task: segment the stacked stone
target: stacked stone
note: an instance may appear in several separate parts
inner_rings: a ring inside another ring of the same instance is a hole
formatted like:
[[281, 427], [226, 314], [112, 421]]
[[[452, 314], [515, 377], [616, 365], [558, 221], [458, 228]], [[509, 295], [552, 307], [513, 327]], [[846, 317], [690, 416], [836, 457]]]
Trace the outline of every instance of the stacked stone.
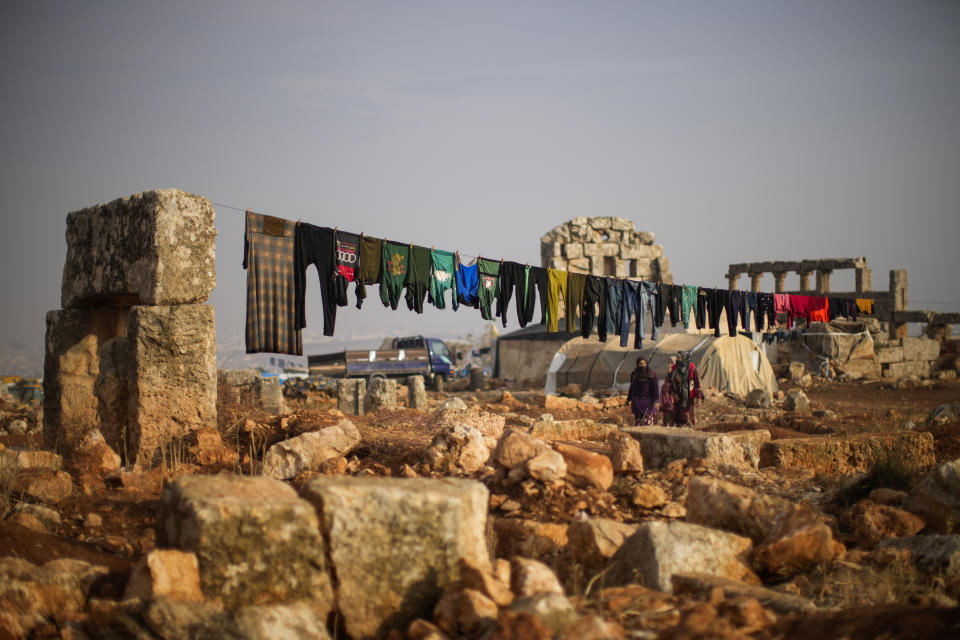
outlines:
[[46, 446], [68, 454], [93, 430], [100, 430], [110, 446], [128, 462], [149, 467], [157, 451], [171, 441], [201, 429], [216, 427], [217, 370], [214, 307], [204, 304], [216, 283], [214, 210], [209, 200], [174, 189], [149, 191], [70, 213], [67, 217], [67, 253], [62, 282], [62, 309], [47, 312], [44, 375], [44, 438]]
[[926, 378], [933, 372], [935, 363], [940, 356], [941, 346], [940, 341], [924, 337], [904, 337], [875, 347], [875, 358], [882, 368], [882, 376], [886, 378], [901, 378], [911, 376]]
[[541, 238], [542, 267], [567, 270], [576, 273], [651, 281], [661, 281], [667, 284], [673, 284], [673, 277], [669, 269], [669, 261], [663, 254], [662, 246], [654, 244], [654, 233], [645, 231], [635, 231], [633, 221], [618, 217], [577, 217], [555, 228]]

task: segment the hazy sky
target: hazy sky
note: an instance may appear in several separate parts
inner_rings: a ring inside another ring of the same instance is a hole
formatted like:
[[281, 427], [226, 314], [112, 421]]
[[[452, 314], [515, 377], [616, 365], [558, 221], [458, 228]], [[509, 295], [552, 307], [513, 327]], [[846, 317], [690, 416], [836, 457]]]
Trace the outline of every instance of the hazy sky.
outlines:
[[[4, 219], [0, 252], [0, 339], [42, 348], [45, 311], [58, 308], [66, 212], [150, 188], [177, 187], [228, 205], [468, 253], [538, 263], [540, 235], [574, 216], [620, 215], [657, 234], [678, 282], [722, 286], [729, 262], [867, 255], [877, 289], [886, 289], [889, 268], [909, 269], [911, 307], [960, 311], [960, 2], [809, 1], [763, 2], [271, 2], [6, 2], [0, 24], [0, 210]], [[319, 287], [308, 291], [308, 352], [341, 345], [344, 339], [405, 332], [450, 336], [483, 329], [478, 312], [386, 312], [375, 299], [362, 310], [340, 313], [337, 338], [322, 339]], [[222, 350], [241, 345], [245, 299], [241, 214], [218, 206], [218, 285], [213, 296]], [[852, 271], [833, 275], [834, 289], [853, 288]]]

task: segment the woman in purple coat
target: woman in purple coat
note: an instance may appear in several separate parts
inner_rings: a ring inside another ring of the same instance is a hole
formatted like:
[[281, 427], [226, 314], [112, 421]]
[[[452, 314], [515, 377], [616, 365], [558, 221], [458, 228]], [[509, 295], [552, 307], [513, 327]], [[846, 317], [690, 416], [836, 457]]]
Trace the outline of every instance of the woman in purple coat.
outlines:
[[649, 368], [647, 360], [642, 356], [637, 358], [635, 370], [631, 373], [631, 380], [628, 395], [628, 402], [635, 417], [635, 425], [653, 425], [657, 412], [656, 404], [659, 398], [659, 388], [657, 376], [653, 370]]

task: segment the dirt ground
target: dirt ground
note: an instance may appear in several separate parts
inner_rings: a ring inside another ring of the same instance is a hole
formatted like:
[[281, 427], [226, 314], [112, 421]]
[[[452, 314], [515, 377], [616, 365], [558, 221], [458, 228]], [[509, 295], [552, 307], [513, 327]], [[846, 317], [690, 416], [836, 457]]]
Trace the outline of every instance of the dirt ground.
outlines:
[[[5, 519], [0, 521], [0, 557], [23, 558], [39, 565], [56, 558], [74, 558], [108, 567], [112, 572], [98, 587], [99, 598], [118, 598], [134, 560], [153, 548], [159, 500], [164, 483], [184, 473], [255, 473], [257, 460], [274, 441], [337, 423], [343, 417], [334, 411], [335, 398], [318, 394], [286, 416], [272, 416], [243, 407], [221, 407], [219, 425], [225, 447], [237, 450], [236, 463], [199, 467], [185, 459], [147, 473], [124, 473], [97, 486], [76, 486], [73, 496], [57, 506], [63, 522], [48, 533], [33, 532]], [[769, 430], [774, 439], [886, 431], [911, 428], [932, 433], [938, 463], [960, 457], [960, 423], [927, 427], [926, 416], [938, 405], [960, 403], [960, 382], [939, 382], [927, 387], [896, 389], [887, 384], [823, 382], [805, 389], [814, 415], [796, 416], [781, 412], [751, 412], [727, 398], [711, 398], [700, 410], [697, 428], [716, 432], [760, 428]], [[949, 631], [960, 629], [960, 613], [939, 610], [930, 601], [889, 603], [885, 608], [825, 613], [805, 620], [785, 619], [756, 637], [811, 638], [842, 637], [855, 638], [960, 637]], [[435, 428], [430, 412], [402, 409], [354, 418], [362, 436], [362, 445], [349, 455], [347, 473], [357, 475], [441, 475], [423, 466], [420, 455], [434, 436]], [[511, 516], [551, 523], [566, 523], [579, 511], [628, 522], [639, 522], [661, 516], [632, 504], [630, 497], [638, 478], [618, 478], [608, 493], [565, 486], [557, 488], [534, 487], [527, 483], [499, 486], [490, 478], [481, 477], [491, 491], [493, 501], [511, 500], [520, 505]], [[632, 418], [626, 405], [548, 411], [531, 403], [536, 390], [509, 389], [514, 399], [502, 402], [502, 390], [428, 394], [433, 405], [454, 394], [489, 411], [505, 414], [508, 428], [550, 412], [556, 420], [583, 418], [616, 425], [631, 425]], [[758, 482], [766, 482], [784, 495], [798, 495], [811, 489], [812, 474], [785, 474], [780, 478], [768, 471]], [[39, 448], [38, 436], [0, 436], [0, 444], [9, 447]], [[828, 575], [820, 585], [792, 586], [806, 595], [831, 581]], [[666, 486], [675, 488], [674, 499], [683, 495], [665, 474], [654, 476]], [[93, 529], [84, 523], [90, 513], [99, 515], [103, 523]], [[712, 637], [709, 630], [661, 637]], [[603, 442], [582, 442], [580, 446], [602, 450]], [[491, 504], [491, 514], [502, 515]], [[679, 470], [689, 475], [697, 470]], [[552, 562], [564, 562], [559, 555]]]

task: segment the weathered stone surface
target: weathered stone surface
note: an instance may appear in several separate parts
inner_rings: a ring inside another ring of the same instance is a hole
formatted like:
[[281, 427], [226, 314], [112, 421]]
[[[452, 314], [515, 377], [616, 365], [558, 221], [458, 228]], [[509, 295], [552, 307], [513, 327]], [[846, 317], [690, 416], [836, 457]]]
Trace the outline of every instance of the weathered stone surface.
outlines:
[[528, 613], [536, 617], [542, 625], [555, 634], [562, 633], [577, 621], [578, 616], [572, 604], [564, 595], [556, 593], [540, 593], [530, 596], [518, 598], [509, 609], [515, 613]]
[[425, 409], [427, 404], [427, 398], [425, 384], [423, 376], [418, 375], [416, 376], [409, 376], [406, 381], [408, 396], [407, 407], [409, 408], [421, 410]]
[[304, 602], [292, 604], [281, 604], [243, 607], [236, 611], [233, 616], [236, 627], [236, 637], [245, 640], [329, 640], [330, 636], [326, 629], [325, 613]]
[[494, 626], [499, 609], [493, 601], [482, 593], [473, 589], [466, 588], [461, 593], [457, 603], [457, 625], [462, 632], [469, 637], [480, 634]]
[[615, 622], [605, 620], [597, 615], [590, 614], [581, 618], [566, 630], [561, 640], [626, 640], [627, 635], [623, 628]]
[[499, 558], [510, 558], [516, 556], [539, 558], [555, 554], [568, 544], [568, 525], [553, 523], [541, 523], [537, 521], [512, 518], [503, 518], [493, 517], [493, 527], [495, 543], [495, 556]]
[[71, 495], [73, 490], [72, 477], [63, 471], [31, 470], [18, 473], [15, 479], [15, 487], [29, 498], [47, 504], [54, 504], [58, 503]]
[[261, 377], [256, 380], [255, 387], [255, 396], [257, 405], [269, 414], [278, 415], [285, 413], [287, 410], [286, 400], [283, 394], [283, 388], [278, 378], [274, 377]]
[[39, 566], [18, 558], [0, 558], [0, 611], [3, 611], [3, 604], [11, 605], [15, 611], [17, 625], [27, 637], [36, 637], [32, 631], [42, 629], [46, 625], [65, 625], [67, 621], [82, 618], [85, 606], [97, 582], [110, 572], [107, 568], [72, 559], [56, 559]]
[[535, 479], [545, 482], [556, 482], [563, 479], [567, 473], [567, 465], [562, 455], [554, 450], [546, 450], [527, 461], [526, 465], [528, 474]]
[[814, 438], [783, 439], [765, 443], [761, 450], [760, 467], [800, 468], [828, 474], [849, 474], [869, 471], [878, 464], [893, 461], [907, 469], [917, 470], [933, 464], [935, 460], [932, 435], [927, 432], [904, 431], [900, 432], [860, 434]]
[[745, 398], [744, 401], [745, 406], [749, 408], [770, 408], [772, 405], [772, 395], [765, 389], [756, 388], [749, 392]]
[[620, 245], [619, 257], [623, 259], [648, 260], [652, 260], [659, 257], [657, 250], [652, 245]]
[[637, 440], [626, 434], [617, 431], [612, 433], [606, 438], [611, 451], [610, 459], [615, 473], [643, 474], [643, 459], [640, 444]]
[[314, 601], [319, 608], [330, 610], [332, 603], [332, 593], [316, 511], [309, 503], [298, 498], [294, 490], [280, 481], [263, 477], [218, 476], [186, 476], [175, 481], [164, 490], [158, 522], [158, 540], [160, 545], [174, 547], [195, 553], [199, 563], [201, 587], [206, 597], [219, 599], [229, 607], [304, 599]]
[[929, 362], [925, 361], [906, 361], [904, 362], [893, 363], [883, 366], [883, 377], [897, 379], [912, 376], [916, 376], [922, 378], [926, 378], [930, 376], [931, 366]]
[[881, 347], [877, 346], [874, 351], [876, 361], [882, 364], [886, 364], [900, 362], [904, 362], [904, 349], [900, 346], [889, 346]]
[[502, 582], [489, 571], [479, 569], [465, 562], [461, 562], [460, 573], [460, 578], [465, 588], [473, 589], [483, 594], [500, 607], [508, 606], [514, 600], [514, 595], [510, 588], [508, 573], [506, 582]]
[[338, 401], [338, 409], [346, 415], [364, 415], [364, 402], [366, 395], [366, 380], [362, 379], [342, 379], [337, 381]]
[[233, 370], [218, 370], [218, 399], [224, 403], [254, 403], [254, 389], [257, 381], [261, 376], [258, 370], [251, 369], [237, 369]]
[[466, 404], [462, 398], [456, 397], [452, 397], [445, 401], [440, 407], [440, 411], [455, 410], [463, 410], [468, 408]]
[[196, 304], [205, 302], [216, 284], [214, 211], [210, 200], [174, 189], [160, 189], [140, 193], [68, 214], [66, 225], [67, 254], [63, 272], [61, 306], [65, 309], [86, 306], [115, 306]]
[[656, 484], [642, 483], [635, 486], [631, 498], [631, 502], [636, 505], [644, 508], [651, 509], [666, 505], [669, 501], [669, 497], [663, 489]]
[[940, 465], [930, 472], [910, 493], [905, 506], [909, 509], [921, 515], [927, 520], [932, 532], [941, 533], [951, 533], [960, 523], [960, 458]]
[[826, 562], [845, 552], [843, 545], [833, 539], [831, 529], [819, 519], [816, 513], [807, 505], [799, 505], [780, 513], [764, 544], [759, 545], [754, 554], [754, 561], [757, 567], [772, 574], [781, 575], [789, 575], [821, 563]]
[[280, 479], [290, 479], [306, 471], [317, 471], [325, 461], [345, 455], [360, 443], [361, 437], [357, 428], [350, 420], [344, 419], [336, 425], [290, 438], [275, 444], [268, 449], [263, 460], [263, 473], [268, 476]]
[[10, 469], [15, 472], [26, 471], [57, 471], [63, 468], [63, 461], [61, 456], [52, 452], [48, 451], [15, 447], [11, 447], [0, 450], [0, 470]]
[[758, 493], [748, 488], [724, 480], [701, 477], [693, 477], [689, 482], [686, 502], [687, 518], [689, 522], [725, 530], [747, 536], [757, 543], [763, 541], [771, 531], [779, 513], [790, 505], [783, 499]]
[[137, 599], [148, 601], [158, 597], [167, 597], [177, 601], [203, 602], [203, 595], [200, 588], [199, 571], [197, 557], [193, 554], [170, 549], [159, 549], [150, 552], [139, 560], [132, 570], [124, 594], [124, 599]]
[[107, 444], [102, 434], [97, 428], [89, 432], [78, 445], [73, 455], [74, 466], [85, 469], [102, 476], [118, 471], [122, 463], [120, 456]]
[[46, 528], [54, 528], [60, 525], [62, 521], [61, 517], [58, 511], [46, 506], [22, 502], [17, 506], [17, 511], [28, 514], [36, 518], [43, 523]]
[[562, 245], [564, 258], [565, 257], [569, 259], [584, 257], [584, 245], [581, 243], [568, 243], [570, 244]]
[[815, 613], [818, 608], [810, 601], [800, 597], [779, 592], [760, 586], [748, 584], [702, 573], [683, 573], [672, 576], [673, 592], [678, 595], [693, 595], [706, 599], [714, 589], [721, 589], [725, 598], [732, 601], [741, 598], [753, 598], [764, 606], [782, 615]]
[[479, 430], [471, 426], [459, 424], [446, 426], [434, 437], [424, 454], [424, 459], [435, 470], [445, 470], [452, 466], [456, 470], [467, 474], [474, 473], [483, 468], [490, 456], [490, 451], [486, 445], [484, 437]]
[[605, 567], [608, 561], [622, 544], [624, 540], [635, 533], [638, 525], [627, 524], [604, 518], [576, 518], [571, 521], [568, 530], [568, 550], [574, 561], [583, 566], [587, 573], [587, 577], [594, 575]]
[[640, 442], [645, 469], [660, 469], [673, 460], [703, 458], [711, 465], [717, 466], [726, 464], [741, 468], [756, 469], [760, 456], [761, 445], [770, 439], [770, 432], [765, 430], [739, 431], [723, 433], [712, 433], [683, 428], [661, 427], [630, 427], [622, 430]]
[[905, 337], [901, 339], [901, 345], [905, 361], [930, 361], [935, 360], [939, 357], [941, 348], [940, 341], [924, 337]]
[[406, 636], [408, 640], [448, 640], [448, 636], [437, 626], [423, 619], [415, 619], [407, 629]]
[[927, 426], [933, 426], [960, 421], [960, 404], [954, 405], [945, 404], [938, 406], [932, 410], [927, 419]]
[[367, 390], [365, 398], [365, 411], [368, 412], [384, 409], [393, 409], [397, 407], [397, 381], [393, 379], [373, 378], [367, 386]]
[[47, 527], [43, 522], [31, 514], [18, 511], [16, 511], [7, 518], [7, 521], [20, 526], [26, 529], [37, 532], [47, 532]]
[[789, 411], [794, 411], [800, 413], [806, 413], [810, 411], [810, 406], [809, 399], [803, 391], [797, 390], [792, 390], [786, 394], [786, 398], [784, 408]]
[[331, 478], [314, 479], [304, 488], [303, 496], [317, 508], [329, 547], [329, 557], [336, 569], [338, 582], [337, 599], [347, 632], [354, 637], [378, 636], [391, 627], [403, 627], [417, 617], [425, 617], [446, 587], [458, 578], [461, 559], [480, 570], [490, 570], [490, 560], [485, 540], [488, 493], [483, 484], [471, 480], [451, 479]]
[[855, 505], [851, 510], [849, 516], [850, 525], [857, 543], [860, 547], [873, 548], [884, 539], [904, 537], [916, 534], [926, 526], [926, 522], [921, 518], [905, 510], [890, 506], [877, 504], [869, 500], [863, 500]]
[[703, 573], [758, 584], [759, 580], [749, 568], [749, 557], [753, 547], [751, 539], [718, 530], [682, 522], [646, 522], [641, 524], [636, 533], [627, 538], [611, 559], [603, 580], [604, 586], [615, 586], [635, 583], [665, 592], [672, 592], [672, 575], [680, 573]]
[[947, 580], [960, 578], [960, 535], [924, 535], [922, 536], [912, 536], [895, 539], [885, 540], [879, 543], [878, 547], [884, 549], [888, 548], [909, 550], [911, 561], [922, 570], [942, 577]]
[[[446, 403], [435, 415], [436, 421], [436, 428], [441, 429], [449, 426], [460, 425], [466, 425], [477, 429], [483, 436], [488, 447], [492, 449], [503, 434], [505, 423], [505, 416], [475, 408], [446, 407]], [[461, 405], [462, 400], [455, 398]]]
[[508, 429], [498, 443], [492, 457], [497, 464], [509, 470], [514, 468], [550, 449], [545, 443], [537, 438], [521, 431]]
[[550, 593], [563, 594], [563, 589], [553, 571], [546, 565], [534, 559], [519, 557], [514, 557], [511, 561], [511, 590], [518, 597], [525, 597], [543, 593]]
[[791, 361], [788, 366], [787, 371], [787, 376], [789, 380], [798, 381], [806, 374], [806, 371], [804, 363], [797, 361]]
[[606, 456], [588, 451], [584, 449], [570, 445], [562, 444], [555, 444], [555, 450], [563, 456], [567, 468], [566, 479], [579, 486], [596, 488], [603, 491], [609, 488], [613, 481], [613, 468], [610, 459]]
[[574, 419], [570, 420], [542, 420], [535, 423], [531, 428], [530, 433], [535, 437], [547, 440], [602, 440], [617, 429], [616, 425], [599, 423], [587, 419]]

